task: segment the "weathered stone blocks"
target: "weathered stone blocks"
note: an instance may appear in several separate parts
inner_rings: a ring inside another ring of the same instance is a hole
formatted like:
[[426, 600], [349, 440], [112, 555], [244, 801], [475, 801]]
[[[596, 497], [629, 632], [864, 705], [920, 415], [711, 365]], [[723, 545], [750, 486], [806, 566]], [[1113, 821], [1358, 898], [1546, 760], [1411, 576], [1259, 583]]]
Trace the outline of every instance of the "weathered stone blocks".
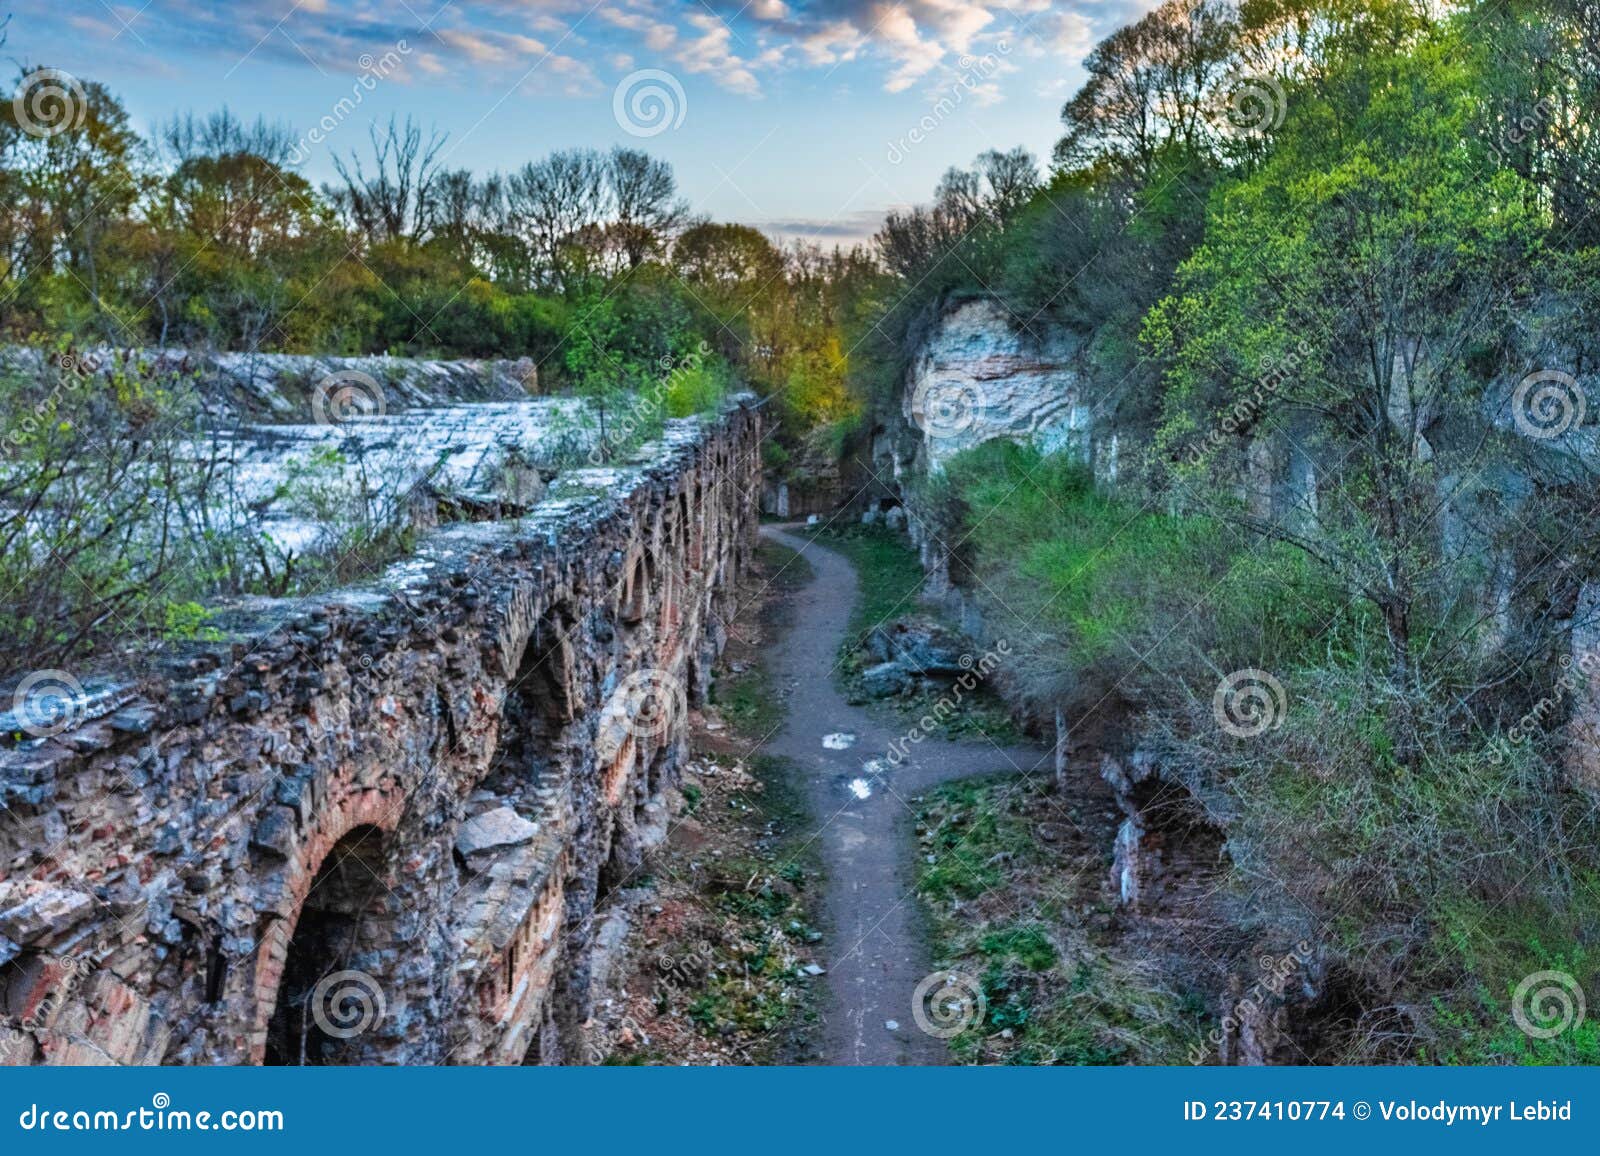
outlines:
[[[637, 866], [650, 811], [683, 755], [687, 711], [674, 707], [603, 761], [595, 757], [599, 725], [611, 697], [646, 673], [695, 702], [732, 614], [732, 584], [753, 544], [760, 482], [758, 412], [738, 403], [714, 421], [672, 422], [663, 440], [621, 467], [562, 475], [524, 518], [444, 526], [377, 584], [312, 600], [260, 602], [242, 609], [226, 642], [189, 644], [157, 657], [151, 676], [106, 697], [107, 709], [42, 742], [0, 750], [0, 796], [11, 811], [0, 836], [0, 1063], [242, 1063], [259, 1061], [469, 1063], [582, 1061], [576, 1045], [587, 1008], [589, 942], [595, 911]], [[334, 993], [367, 1021], [349, 1035], [328, 1031], [312, 998]], [[461, 834], [491, 814], [518, 838], [473, 842], [471, 855], [456, 853]], [[35, 1013], [51, 991], [48, 1022]]]

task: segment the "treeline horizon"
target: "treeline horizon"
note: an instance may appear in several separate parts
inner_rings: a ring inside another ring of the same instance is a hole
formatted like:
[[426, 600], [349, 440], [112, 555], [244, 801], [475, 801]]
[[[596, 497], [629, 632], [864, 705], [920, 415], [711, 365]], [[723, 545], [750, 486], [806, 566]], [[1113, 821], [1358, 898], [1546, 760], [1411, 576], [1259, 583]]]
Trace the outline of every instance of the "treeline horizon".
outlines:
[[231, 113], [181, 114], [141, 137], [119, 99], [98, 81], [78, 80], [44, 130], [21, 121], [12, 103], [0, 108], [0, 339], [18, 342], [60, 341], [306, 353], [533, 358], [549, 386], [604, 397], [632, 392], [664, 376], [661, 367], [693, 361], [721, 387], [736, 378], [766, 393], [782, 392], [796, 433], [848, 419], [857, 409], [845, 392], [844, 318], [883, 275], [869, 251], [776, 242], [755, 228], [695, 215], [680, 195], [672, 166], [635, 148], [562, 148], [503, 172], [481, 175], [443, 163], [447, 137], [409, 118], [370, 125], [364, 140], [330, 156], [337, 177], [316, 187], [290, 165], [298, 146], [290, 125]]

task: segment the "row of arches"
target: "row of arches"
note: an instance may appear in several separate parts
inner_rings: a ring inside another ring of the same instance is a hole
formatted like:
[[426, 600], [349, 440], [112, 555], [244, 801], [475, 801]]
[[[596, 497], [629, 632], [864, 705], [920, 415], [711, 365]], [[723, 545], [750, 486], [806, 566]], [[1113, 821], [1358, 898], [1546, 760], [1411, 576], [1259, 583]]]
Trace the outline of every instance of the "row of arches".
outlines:
[[[539, 1063], [570, 1053], [588, 991], [584, 956], [595, 906], [637, 868], [641, 851], [638, 832], [672, 765], [677, 733], [629, 744], [614, 767], [595, 766], [593, 724], [608, 678], [629, 662], [686, 670], [682, 594], [694, 589], [697, 635], [712, 604], [696, 587], [705, 583], [707, 537], [720, 558], [727, 551], [722, 518], [706, 519], [703, 488], [696, 475], [657, 505], [646, 539], [626, 559], [613, 596], [582, 605], [581, 595], [561, 595], [538, 617], [499, 701], [498, 732], [480, 773], [462, 776], [461, 800], [474, 790], [511, 799], [548, 777], [577, 772], [569, 846], [475, 991], [453, 1001], [458, 1013], [534, 1022], [525, 1058]], [[362, 1015], [361, 992], [348, 992], [329, 982], [393, 941], [401, 871], [396, 862], [417, 832], [337, 807], [327, 821], [330, 839], [307, 838], [298, 871], [311, 875], [291, 916], [271, 919], [262, 937], [256, 980], [259, 1009], [253, 1059], [270, 1064], [338, 1064], [370, 1058], [385, 1045], [365, 1035], [345, 1036], [348, 1017]], [[441, 685], [436, 710], [435, 759], [450, 760], [461, 726]], [[550, 998], [528, 1000], [529, 987], [559, 994], [553, 1011]], [[557, 970], [551, 942], [563, 938], [566, 960]]]

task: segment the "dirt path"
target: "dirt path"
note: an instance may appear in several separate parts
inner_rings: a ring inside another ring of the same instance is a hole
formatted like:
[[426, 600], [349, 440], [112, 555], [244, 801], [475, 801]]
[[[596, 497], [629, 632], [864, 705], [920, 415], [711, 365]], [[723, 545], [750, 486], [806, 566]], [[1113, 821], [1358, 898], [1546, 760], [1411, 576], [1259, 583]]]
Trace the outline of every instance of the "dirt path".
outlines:
[[[783, 528], [763, 527], [762, 535], [799, 552], [812, 567], [815, 579], [793, 597], [793, 622], [766, 661], [776, 684], [785, 695], [786, 724], [765, 747], [799, 766], [820, 828], [816, 834], [826, 874], [824, 906], [828, 992], [822, 1015], [821, 1055], [827, 1064], [941, 1064], [947, 1062], [946, 1044], [916, 1027], [911, 998], [917, 985], [933, 968], [914, 891], [915, 872], [911, 798], [937, 784], [963, 776], [1040, 768], [1050, 753], [1034, 747], [1004, 749], [985, 743], [958, 744], [928, 739], [911, 748], [910, 760], [891, 768], [884, 757], [902, 731], [847, 703], [835, 687], [833, 673], [858, 593], [857, 572], [846, 558]], [[856, 741], [845, 749], [828, 749], [824, 737], [852, 733]]]

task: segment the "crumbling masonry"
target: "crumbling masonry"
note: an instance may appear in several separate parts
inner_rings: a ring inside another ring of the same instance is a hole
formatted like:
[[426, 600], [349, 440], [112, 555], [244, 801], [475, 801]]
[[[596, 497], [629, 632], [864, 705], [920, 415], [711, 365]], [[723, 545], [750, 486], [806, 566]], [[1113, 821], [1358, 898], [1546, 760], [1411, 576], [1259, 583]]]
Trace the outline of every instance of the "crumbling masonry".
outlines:
[[665, 825], [659, 798], [685, 750], [685, 708], [703, 695], [755, 529], [759, 481], [759, 415], [740, 404], [713, 422], [676, 422], [647, 456], [621, 467], [564, 474], [526, 518], [442, 528], [378, 587], [256, 608], [223, 642], [186, 644], [165, 655], [149, 676], [102, 693], [61, 733], [0, 751], [0, 1059], [10, 1063], [579, 1063], [595, 906], [637, 869], [643, 848]]

